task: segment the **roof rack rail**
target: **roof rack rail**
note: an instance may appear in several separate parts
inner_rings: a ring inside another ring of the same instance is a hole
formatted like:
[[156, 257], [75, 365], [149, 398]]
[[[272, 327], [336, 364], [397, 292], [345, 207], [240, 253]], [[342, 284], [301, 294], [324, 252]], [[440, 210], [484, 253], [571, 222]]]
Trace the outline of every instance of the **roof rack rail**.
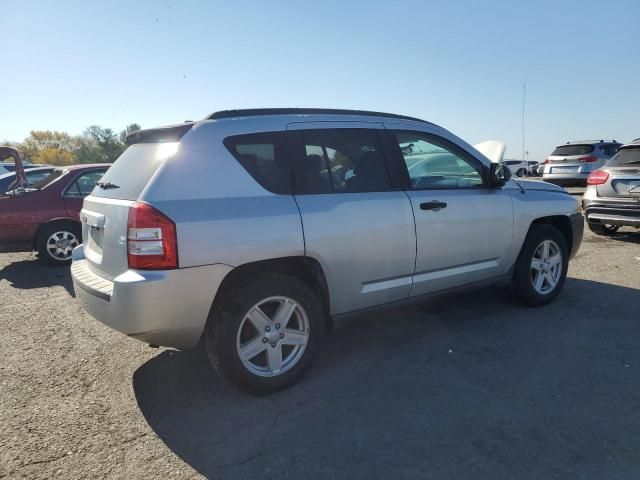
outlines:
[[425, 123], [432, 123], [418, 118], [402, 115], [372, 111], [341, 109], [315, 108], [259, 108], [255, 109], [240, 109], [217, 111], [206, 117], [209, 120], [214, 120], [239, 117], [252, 116], [275, 115], [303, 115], [318, 114], [341, 115], [362, 115], [375, 116], [415, 121]]
[[566, 144], [573, 144], [594, 143], [606, 143], [604, 142], [619, 143], [614, 139], [610, 140], [604, 139], [587, 139], [585, 140], [567, 141]]

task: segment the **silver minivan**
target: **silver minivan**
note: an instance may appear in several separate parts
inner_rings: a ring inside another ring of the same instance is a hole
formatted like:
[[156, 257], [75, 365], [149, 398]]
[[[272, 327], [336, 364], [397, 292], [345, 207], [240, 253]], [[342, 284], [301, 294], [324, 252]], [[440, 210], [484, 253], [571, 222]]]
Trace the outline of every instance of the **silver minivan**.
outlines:
[[373, 112], [315, 109], [262, 109], [217, 112], [198, 122], [135, 132], [128, 137], [129, 146], [83, 203], [83, 243], [73, 254], [72, 273], [76, 294], [91, 315], [112, 328], [150, 344], [189, 349], [203, 341], [213, 367], [226, 379], [242, 389], [259, 394], [290, 386], [309, 368], [325, 333], [339, 320], [369, 309], [419, 300], [435, 294], [484, 285], [508, 285], [527, 306], [541, 306], [551, 301], [563, 287], [569, 260], [576, 252], [582, 239], [583, 221], [576, 200], [558, 187], [546, 183], [510, 180], [509, 170], [443, 128], [420, 119]]

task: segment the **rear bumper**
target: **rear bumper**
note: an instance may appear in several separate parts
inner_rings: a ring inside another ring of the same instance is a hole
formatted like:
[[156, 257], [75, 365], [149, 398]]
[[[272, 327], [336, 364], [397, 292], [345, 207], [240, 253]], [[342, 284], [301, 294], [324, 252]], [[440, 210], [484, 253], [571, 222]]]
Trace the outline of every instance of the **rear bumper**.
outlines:
[[581, 244], [583, 238], [584, 228], [584, 216], [580, 213], [575, 213], [569, 216], [570, 220], [572, 229], [572, 242], [571, 247], [570, 258], [574, 258]]
[[543, 180], [553, 183], [561, 185], [574, 183], [587, 185], [586, 184], [589, 173], [569, 173], [565, 174], [549, 173], [543, 173]]
[[129, 270], [110, 281], [101, 277], [92, 271], [84, 256], [83, 247], [79, 246], [74, 252], [71, 270], [76, 296], [91, 316], [108, 326], [129, 336], [148, 343], [184, 349], [192, 348], [198, 344], [205, 326], [215, 295], [223, 279], [232, 268], [225, 265], [212, 265], [164, 271], [141, 271]]
[[624, 201], [608, 201], [600, 199], [583, 198], [582, 205], [585, 212], [586, 220], [591, 223], [602, 223], [611, 225], [640, 227], [640, 202], [634, 200]]

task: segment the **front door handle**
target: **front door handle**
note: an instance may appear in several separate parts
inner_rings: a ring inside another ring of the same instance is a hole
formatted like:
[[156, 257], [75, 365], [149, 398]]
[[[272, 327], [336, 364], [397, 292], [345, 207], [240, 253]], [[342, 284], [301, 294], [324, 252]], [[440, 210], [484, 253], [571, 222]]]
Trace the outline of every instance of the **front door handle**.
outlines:
[[420, 204], [420, 208], [423, 210], [432, 210], [437, 211], [443, 208], [447, 208], [447, 203], [438, 201], [431, 201], [429, 202], [425, 202]]

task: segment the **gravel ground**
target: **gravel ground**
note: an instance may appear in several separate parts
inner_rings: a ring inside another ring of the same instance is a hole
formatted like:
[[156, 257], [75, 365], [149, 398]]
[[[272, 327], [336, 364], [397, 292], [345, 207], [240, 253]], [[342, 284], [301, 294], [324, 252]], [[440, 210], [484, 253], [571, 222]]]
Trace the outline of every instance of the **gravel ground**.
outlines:
[[209, 371], [203, 351], [181, 352], [151, 348], [112, 331], [87, 316], [73, 298], [68, 269], [45, 268], [30, 254], [0, 254], [0, 351], [0, 478], [200, 478], [492, 478], [568, 478], [619, 479], [640, 478], [640, 314], [640, 233], [627, 232], [605, 239], [587, 233], [581, 249], [571, 266], [564, 292], [550, 307], [529, 310], [511, 301], [502, 290], [484, 290], [357, 318], [333, 333], [311, 373], [295, 388], [264, 398], [249, 397], [221, 384]]

